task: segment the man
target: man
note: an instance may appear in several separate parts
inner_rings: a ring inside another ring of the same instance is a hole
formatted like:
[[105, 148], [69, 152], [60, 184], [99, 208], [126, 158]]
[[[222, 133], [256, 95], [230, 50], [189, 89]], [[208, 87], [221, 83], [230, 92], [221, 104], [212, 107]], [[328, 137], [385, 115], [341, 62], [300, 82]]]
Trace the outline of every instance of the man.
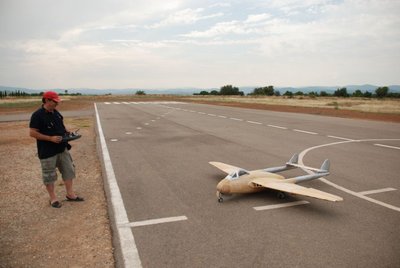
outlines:
[[52, 91], [46, 91], [42, 97], [42, 107], [32, 114], [30, 122], [30, 136], [37, 140], [37, 148], [42, 170], [42, 176], [43, 182], [50, 197], [50, 205], [55, 208], [59, 208], [63, 205], [58, 200], [55, 191], [55, 186], [54, 184], [57, 179], [56, 167], [61, 172], [66, 190], [66, 201], [84, 201], [84, 199], [76, 195], [73, 189], [73, 180], [75, 177], [75, 168], [70, 154], [68, 150], [72, 147], [66, 142], [62, 142], [62, 136], [69, 133], [66, 129], [63, 122], [63, 116], [55, 109], [61, 100], [58, 94]]

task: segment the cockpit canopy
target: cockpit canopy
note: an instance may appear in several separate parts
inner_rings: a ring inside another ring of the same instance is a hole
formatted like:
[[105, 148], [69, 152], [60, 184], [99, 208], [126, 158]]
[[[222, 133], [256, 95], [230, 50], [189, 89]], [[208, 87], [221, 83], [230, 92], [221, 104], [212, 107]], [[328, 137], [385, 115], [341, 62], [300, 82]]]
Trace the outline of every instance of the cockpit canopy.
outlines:
[[226, 179], [231, 180], [235, 180], [239, 178], [241, 176], [250, 174], [249, 173], [249, 172], [243, 169], [239, 169], [239, 170], [234, 171], [227, 176]]

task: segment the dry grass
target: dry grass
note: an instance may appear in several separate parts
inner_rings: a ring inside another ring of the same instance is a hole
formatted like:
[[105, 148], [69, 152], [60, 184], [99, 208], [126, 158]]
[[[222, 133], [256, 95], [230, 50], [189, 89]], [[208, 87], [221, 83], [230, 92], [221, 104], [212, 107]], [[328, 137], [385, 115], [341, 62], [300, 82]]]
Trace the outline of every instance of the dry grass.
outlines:
[[215, 102], [255, 104], [273, 105], [284, 106], [299, 107], [335, 109], [351, 110], [356, 111], [374, 113], [396, 114], [400, 114], [400, 99], [384, 99], [354, 98], [323, 97], [312, 98], [310, 97], [295, 97], [291, 98], [279, 96], [281, 97], [274, 96], [268, 97], [255, 97], [215, 96], [197, 96], [195, 97], [185, 98], [196, 101], [206, 101]]

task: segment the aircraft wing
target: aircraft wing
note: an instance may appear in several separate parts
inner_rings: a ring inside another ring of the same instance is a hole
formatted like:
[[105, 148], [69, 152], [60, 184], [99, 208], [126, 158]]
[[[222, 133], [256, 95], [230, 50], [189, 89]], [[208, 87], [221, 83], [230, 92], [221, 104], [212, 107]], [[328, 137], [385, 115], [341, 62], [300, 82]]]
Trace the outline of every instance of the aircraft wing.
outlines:
[[311, 188], [307, 188], [293, 183], [289, 183], [282, 181], [273, 180], [266, 178], [257, 178], [251, 181], [254, 183], [263, 186], [263, 187], [272, 189], [285, 192], [301, 195], [307, 196], [315, 198], [320, 199], [331, 201], [340, 201], [344, 200], [341, 197], [331, 194], [318, 190]]
[[240, 170], [241, 170], [241, 168], [227, 164], [219, 162], [210, 162], [208, 163], [214, 166], [219, 169], [228, 174], [230, 174], [235, 171]]

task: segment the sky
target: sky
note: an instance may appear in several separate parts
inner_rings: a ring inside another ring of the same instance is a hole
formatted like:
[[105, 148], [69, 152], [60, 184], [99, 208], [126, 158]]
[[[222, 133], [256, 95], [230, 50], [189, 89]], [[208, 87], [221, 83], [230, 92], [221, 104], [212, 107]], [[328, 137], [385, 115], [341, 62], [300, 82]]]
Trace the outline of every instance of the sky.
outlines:
[[370, 84], [381, 86], [400, 84], [400, 0], [235, 0], [231, 1], [179, 0], [0, 0], [0, 85], [31, 88], [31, 89], [70, 88], [122, 89], [127, 88], [156, 89], [185, 88], [219, 88], [224, 85], [245, 86], [337, 86]]

